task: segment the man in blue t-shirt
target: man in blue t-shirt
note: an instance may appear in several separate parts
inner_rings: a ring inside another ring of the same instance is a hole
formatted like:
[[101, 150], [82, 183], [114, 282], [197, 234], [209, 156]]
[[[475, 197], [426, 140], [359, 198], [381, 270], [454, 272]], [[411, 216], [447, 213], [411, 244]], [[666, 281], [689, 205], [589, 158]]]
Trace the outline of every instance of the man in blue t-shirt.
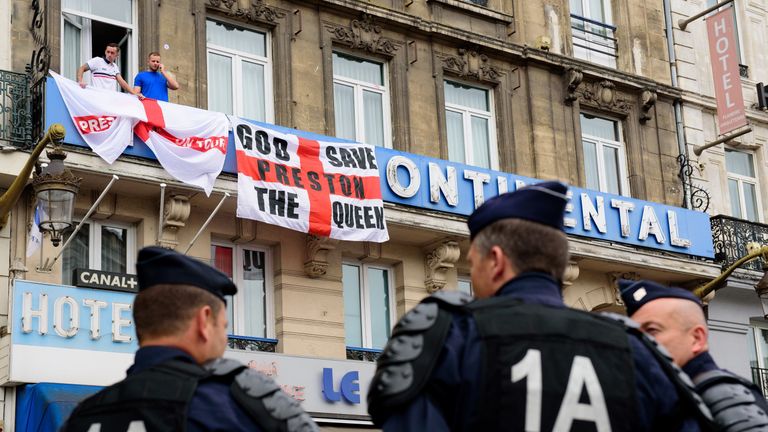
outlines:
[[145, 97], [161, 101], [168, 101], [168, 89], [177, 90], [179, 86], [174, 76], [170, 72], [166, 71], [164, 66], [161, 62], [161, 55], [157, 52], [151, 52], [148, 56], [148, 70], [140, 72], [134, 79], [134, 91], [141, 94]]

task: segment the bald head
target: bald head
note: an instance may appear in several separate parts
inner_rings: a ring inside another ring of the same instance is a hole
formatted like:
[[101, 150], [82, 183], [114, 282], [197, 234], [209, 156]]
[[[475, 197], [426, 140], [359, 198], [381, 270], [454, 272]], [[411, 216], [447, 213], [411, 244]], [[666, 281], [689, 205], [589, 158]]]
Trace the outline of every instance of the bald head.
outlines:
[[689, 300], [678, 298], [660, 298], [644, 304], [630, 317], [640, 324], [643, 331], [655, 337], [671, 354], [675, 363], [681, 367], [699, 354], [708, 350], [708, 332], [702, 308], [697, 304]]

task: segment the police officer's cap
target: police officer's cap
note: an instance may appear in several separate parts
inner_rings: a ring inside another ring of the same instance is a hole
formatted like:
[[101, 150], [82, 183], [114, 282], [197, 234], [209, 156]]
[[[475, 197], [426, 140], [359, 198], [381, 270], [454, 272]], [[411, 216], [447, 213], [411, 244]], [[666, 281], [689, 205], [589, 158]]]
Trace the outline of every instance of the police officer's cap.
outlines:
[[486, 227], [499, 220], [506, 219], [521, 219], [545, 225], [563, 231], [563, 222], [565, 207], [568, 201], [567, 192], [568, 188], [565, 184], [554, 181], [548, 181], [524, 187], [512, 192], [503, 194], [488, 200], [477, 209], [469, 218], [467, 223], [469, 228], [471, 239]]
[[225, 295], [233, 295], [237, 292], [237, 288], [228, 276], [214, 268], [202, 262], [172, 250], [154, 246], [144, 248], [139, 251], [137, 265], [137, 274], [139, 289], [141, 291], [160, 284], [179, 284], [195, 286], [214, 294], [226, 303]]
[[654, 282], [642, 280], [643, 281], [619, 280], [620, 295], [626, 306], [628, 316], [631, 316], [640, 308], [651, 301], [663, 298], [677, 298], [692, 301], [701, 307], [701, 300], [691, 292], [681, 288], [664, 286]]

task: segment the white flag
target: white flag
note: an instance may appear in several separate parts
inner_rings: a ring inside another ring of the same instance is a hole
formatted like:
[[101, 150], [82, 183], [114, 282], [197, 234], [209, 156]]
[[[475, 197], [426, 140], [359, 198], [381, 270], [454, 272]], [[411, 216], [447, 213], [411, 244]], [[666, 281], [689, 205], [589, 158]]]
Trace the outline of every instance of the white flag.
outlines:
[[33, 255], [40, 247], [42, 243], [42, 233], [39, 228], [40, 220], [38, 207], [35, 205], [35, 210], [33, 216], [32, 225], [30, 229], [30, 236], [27, 245], [27, 251], [26, 256], [29, 257]]

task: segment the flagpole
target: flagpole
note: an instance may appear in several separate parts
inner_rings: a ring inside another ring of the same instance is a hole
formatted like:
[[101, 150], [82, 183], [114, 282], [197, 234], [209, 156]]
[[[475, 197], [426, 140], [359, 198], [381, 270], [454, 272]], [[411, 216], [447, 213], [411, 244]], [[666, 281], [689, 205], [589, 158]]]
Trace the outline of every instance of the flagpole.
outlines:
[[44, 272], [50, 272], [55, 264], [71, 241], [75, 238], [76, 235], [95, 210], [111, 188], [112, 186], [119, 178], [118, 176], [113, 174], [112, 178], [101, 194], [88, 211], [83, 219], [80, 221], [75, 229], [64, 244], [59, 252], [49, 265], [47, 259], [44, 268], [38, 269]]
[[187, 254], [200, 235], [205, 229], [219, 210], [225, 201], [230, 195], [228, 192], [225, 192], [224, 195], [220, 201], [217, 206], [210, 215], [209, 217], [194, 237], [184, 252], [185, 256]]

